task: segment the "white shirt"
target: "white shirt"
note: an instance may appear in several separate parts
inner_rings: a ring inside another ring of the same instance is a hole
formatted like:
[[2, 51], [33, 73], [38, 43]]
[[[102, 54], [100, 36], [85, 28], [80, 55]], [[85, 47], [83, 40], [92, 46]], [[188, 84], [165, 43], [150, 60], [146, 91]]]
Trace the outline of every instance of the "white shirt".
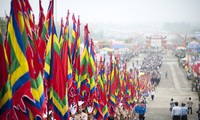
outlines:
[[181, 107], [177, 106], [174, 106], [172, 110], [171, 116], [181, 115]]
[[174, 102], [172, 100], [170, 103], [170, 108], [173, 108], [174, 106]]
[[182, 113], [180, 114], [185, 115], [187, 115], [188, 111], [188, 108], [186, 107], [181, 107]]
[[155, 95], [155, 92], [153, 91], [152, 90], [151, 95]]
[[187, 103], [188, 107], [192, 107], [193, 103], [190, 99]]

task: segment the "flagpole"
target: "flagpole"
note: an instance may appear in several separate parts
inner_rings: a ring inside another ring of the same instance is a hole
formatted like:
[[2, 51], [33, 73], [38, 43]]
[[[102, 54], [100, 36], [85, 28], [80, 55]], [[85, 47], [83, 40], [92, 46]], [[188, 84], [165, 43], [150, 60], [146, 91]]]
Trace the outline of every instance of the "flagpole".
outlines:
[[[53, 60], [52, 62], [53, 50], [53, 39], [54, 33], [53, 35], [54, 31], [54, 26], [53, 28], [54, 22], [54, 18], [53, 14], [54, 8], [53, 10], [54, 4], [54, 0], [52, 0], [52, 10], [51, 17], [52, 21], [51, 22], [53, 23], [50, 23], [52, 28], [50, 29], [52, 29], [51, 38], [51, 60], [50, 61], [52, 65]], [[50, 112], [50, 86], [51, 88], [50, 82], [50, 78], [48, 81], [48, 99], [47, 103], [48, 101], [47, 106], [47, 118], [50, 119], [51, 119]], [[52, 68], [50, 68], [50, 75], [52, 71]]]
[[[50, 87], [52, 86], [50, 85], [50, 79], [48, 80], [48, 106], [47, 106], [47, 111], [49, 112], [47, 113], [47, 118], [49, 118], [50, 119], [51, 116], [50, 116], [50, 90], [52, 89]], [[51, 36], [51, 49], [53, 49], [53, 42], [54, 40], [53, 40], [53, 37], [54, 36], [53, 33], [54, 33], [53, 25], [55, 25], [53, 24], [54, 23], [54, 20], [52, 21], [52, 36]], [[51, 50], [51, 62], [54, 62], [52, 60], [53, 53], [52, 52], [55, 52], [53, 50]], [[52, 68], [50, 68], [50, 74], [51, 74], [51, 70], [52, 70]], [[53, 18], [53, 16], [52, 17]], [[51, 63], [52, 64], [52, 63]], [[53, 114], [53, 113], [52, 114]]]
[[55, 13], [56, 19], [56, 24], [57, 22], [57, 1], [55, 4], [55, 11], [56, 9]]

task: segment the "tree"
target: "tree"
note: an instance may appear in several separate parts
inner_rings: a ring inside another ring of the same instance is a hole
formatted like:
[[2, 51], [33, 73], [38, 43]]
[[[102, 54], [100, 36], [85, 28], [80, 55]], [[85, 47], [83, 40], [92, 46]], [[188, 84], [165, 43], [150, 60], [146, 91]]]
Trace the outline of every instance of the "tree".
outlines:
[[3, 34], [4, 33], [5, 34], [6, 33], [6, 29], [7, 25], [6, 20], [2, 17], [0, 17], [0, 28]]

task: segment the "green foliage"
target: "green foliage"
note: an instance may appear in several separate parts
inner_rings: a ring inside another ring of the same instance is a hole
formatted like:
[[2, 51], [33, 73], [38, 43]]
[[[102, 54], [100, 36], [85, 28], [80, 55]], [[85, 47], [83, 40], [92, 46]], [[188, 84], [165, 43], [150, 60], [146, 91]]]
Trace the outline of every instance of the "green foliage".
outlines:
[[4, 33], [5, 34], [6, 33], [6, 29], [7, 25], [6, 24], [6, 20], [4, 18], [0, 17], [0, 28], [3, 34]]
[[199, 103], [200, 101], [200, 91], [198, 91]]
[[125, 43], [130, 43], [130, 40], [129, 39], [125, 39]]

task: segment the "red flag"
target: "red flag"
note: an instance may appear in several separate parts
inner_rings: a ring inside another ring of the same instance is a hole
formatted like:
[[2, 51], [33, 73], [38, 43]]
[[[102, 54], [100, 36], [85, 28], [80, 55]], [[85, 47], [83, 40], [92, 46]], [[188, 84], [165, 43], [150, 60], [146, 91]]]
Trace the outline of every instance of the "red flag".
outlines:
[[11, 108], [11, 96], [12, 98], [11, 91], [11, 87], [9, 83], [10, 83], [9, 79], [8, 78], [8, 59], [6, 51], [4, 44], [4, 39], [2, 34], [0, 30], [0, 57], [1, 55], [0, 60], [1, 64], [0, 65], [1, 70], [0, 75], [0, 79], [1, 81], [0, 85], [0, 89], [1, 93], [0, 91], [2, 97], [0, 99], [1, 108], [0, 109], [0, 119], [5, 119], [5, 117], [9, 112]]
[[45, 17], [41, 3], [41, 0], [39, 0], [39, 11], [40, 9], [39, 17], [38, 30], [38, 36], [41, 37], [43, 25], [45, 18]]

